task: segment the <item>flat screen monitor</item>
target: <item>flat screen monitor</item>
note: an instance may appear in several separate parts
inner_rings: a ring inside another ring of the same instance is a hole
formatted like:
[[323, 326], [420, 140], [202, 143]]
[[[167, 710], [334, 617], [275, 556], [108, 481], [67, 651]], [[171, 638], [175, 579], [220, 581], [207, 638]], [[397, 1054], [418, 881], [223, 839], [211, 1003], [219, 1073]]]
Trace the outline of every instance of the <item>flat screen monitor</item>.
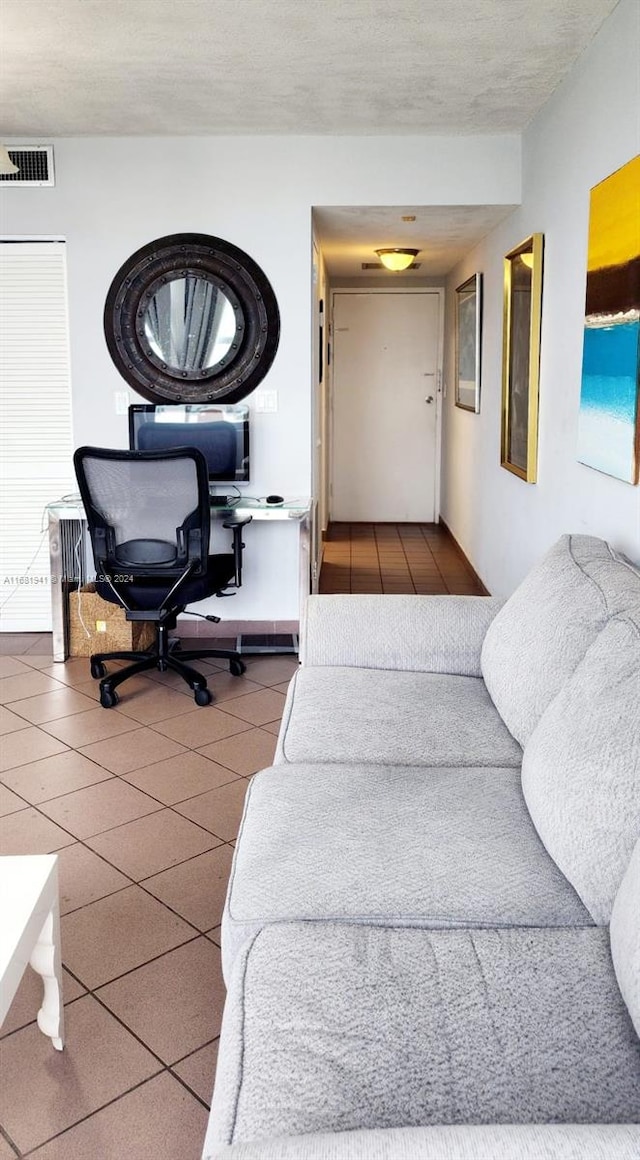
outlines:
[[134, 404], [129, 407], [129, 442], [131, 450], [158, 450], [188, 446], [197, 448], [203, 452], [207, 461], [210, 484], [236, 484], [249, 482], [250, 474], [249, 445], [249, 408], [243, 405], [205, 404], [154, 405]]

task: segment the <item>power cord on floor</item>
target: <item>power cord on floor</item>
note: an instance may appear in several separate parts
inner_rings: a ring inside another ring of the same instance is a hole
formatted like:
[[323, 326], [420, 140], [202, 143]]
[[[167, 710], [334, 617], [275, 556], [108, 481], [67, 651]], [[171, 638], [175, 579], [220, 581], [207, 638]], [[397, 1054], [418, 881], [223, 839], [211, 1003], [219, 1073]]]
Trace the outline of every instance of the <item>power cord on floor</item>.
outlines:
[[82, 569], [79, 552], [80, 546], [83, 540], [83, 529], [81, 528], [77, 539], [74, 545], [74, 558], [76, 562], [78, 581], [77, 591], [78, 601], [77, 606], [78, 618], [87, 638], [91, 639], [91, 634], [86, 625], [82, 615]]
[[211, 614], [206, 615], [191, 611], [187, 609], [184, 609], [182, 615], [187, 615], [197, 617], [203, 619], [212, 623], [217, 624], [221, 622], [221, 618]]

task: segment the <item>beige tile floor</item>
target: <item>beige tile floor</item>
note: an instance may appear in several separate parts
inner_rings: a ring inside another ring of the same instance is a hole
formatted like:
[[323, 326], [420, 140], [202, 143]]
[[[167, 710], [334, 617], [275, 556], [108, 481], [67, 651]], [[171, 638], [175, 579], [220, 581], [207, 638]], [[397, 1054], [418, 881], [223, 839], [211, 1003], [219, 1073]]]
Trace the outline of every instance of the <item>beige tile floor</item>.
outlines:
[[0, 1044], [0, 1158], [31, 1156], [49, 1160], [199, 1160], [214, 1077], [224, 993], [220, 968], [219, 925], [248, 776], [271, 762], [287, 684], [296, 666], [295, 657], [250, 658], [245, 677], [233, 678], [217, 662], [198, 662], [215, 694], [215, 705], [198, 709], [180, 678], [157, 673], [132, 679], [121, 688], [119, 706], [107, 711], [98, 706], [86, 659], [53, 664], [49, 636], [1, 637], [0, 677], [0, 849], [3, 854], [58, 852], [59, 860], [67, 1047], [58, 1054], [34, 1023], [42, 986], [29, 967], [2, 1029]]

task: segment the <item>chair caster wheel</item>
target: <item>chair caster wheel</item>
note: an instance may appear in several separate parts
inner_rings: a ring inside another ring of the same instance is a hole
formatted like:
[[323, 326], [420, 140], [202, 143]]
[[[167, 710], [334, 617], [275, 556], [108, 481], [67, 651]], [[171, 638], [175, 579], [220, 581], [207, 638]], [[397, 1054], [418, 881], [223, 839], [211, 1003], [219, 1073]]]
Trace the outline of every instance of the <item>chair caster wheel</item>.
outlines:
[[118, 704], [119, 700], [118, 694], [113, 690], [104, 687], [100, 692], [100, 703], [103, 708], [111, 708]]
[[211, 703], [212, 699], [212, 695], [208, 688], [196, 688], [194, 691], [194, 695], [195, 703], [199, 706], [205, 706]]
[[99, 661], [91, 661], [90, 668], [92, 678], [97, 679], [103, 679], [106, 675], [106, 669], [104, 664]]
[[241, 676], [245, 673], [246, 669], [246, 665], [240, 660], [230, 660], [230, 671], [232, 675], [237, 676]]

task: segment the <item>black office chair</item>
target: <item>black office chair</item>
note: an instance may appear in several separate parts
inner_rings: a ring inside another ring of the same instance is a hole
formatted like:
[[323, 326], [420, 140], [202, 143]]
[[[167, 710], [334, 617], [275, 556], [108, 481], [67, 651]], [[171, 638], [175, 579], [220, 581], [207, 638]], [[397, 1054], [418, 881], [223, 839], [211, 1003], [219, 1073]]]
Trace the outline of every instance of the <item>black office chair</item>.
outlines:
[[[232, 552], [209, 555], [210, 511], [207, 463], [203, 453], [194, 447], [157, 451], [123, 451], [82, 446], [74, 455], [74, 464], [90, 532], [97, 576], [96, 589], [105, 600], [122, 605], [128, 621], [155, 621], [156, 641], [152, 650], [93, 654], [90, 659], [91, 675], [100, 681], [100, 704], [107, 709], [118, 703], [116, 686], [137, 673], [154, 668], [178, 672], [194, 692], [196, 704], [203, 706], [213, 701], [205, 677], [184, 662], [197, 658], [216, 657], [229, 660], [230, 673], [239, 677], [246, 669], [238, 651], [219, 649], [181, 650], [168, 634], [187, 605], [214, 595], [222, 596], [226, 587], [242, 585], [242, 529], [252, 517], [223, 519], [223, 527], [233, 531]], [[117, 659], [132, 660], [130, 665], [108, 675], [104, 662]]]

